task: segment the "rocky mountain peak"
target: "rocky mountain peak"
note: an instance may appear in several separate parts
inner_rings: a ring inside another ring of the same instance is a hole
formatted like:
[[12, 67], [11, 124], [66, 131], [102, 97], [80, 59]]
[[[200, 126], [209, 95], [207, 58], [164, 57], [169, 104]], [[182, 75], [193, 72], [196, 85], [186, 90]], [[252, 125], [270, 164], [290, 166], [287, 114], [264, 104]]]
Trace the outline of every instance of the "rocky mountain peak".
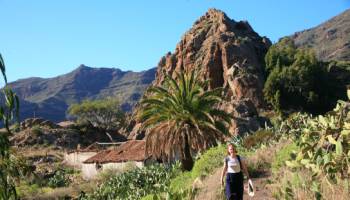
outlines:
[[245, 98], [252, 99], [254, 105], [260, 107], [264, 105], [262, 94], [263, 81], [264, 81], [263, 73], [264, 69], [263, 60], [268, 48], [272, 44], [267, 38], [259, 36], [251, 27], [248, 22], [244, 21], [237, 22], [231, 19], [222, 11], [215, 9], [209, 9], [206, 13], [196, 21], [191, 29], [184, 34], [181, 40], [177, 45], [174, 53], [168, 53], [159, 61], [157, 75], [154, 84], [157, 85], [161, 84], [164, 79], [163, 72], [174, 75], [173, 72], [184, 70], [186, 71], [200, 68], [204, 74], [202, 79], [211, 79], [210, 88], [223, 87], [228, 90], [228, 98], [233, 97], [237, 100]]
[[225, 24], [231, 21], [231, 19], [227, 17], [227, 15], [223, 12], [217, 9], [212, 8], [210, 9], [193, 24], [197, 25], [198, 24], [210, 22], [210, 21], [213, 22], [224, 24]]
[[87, 70], [92, 69], [92, 68], [83, 64], [81, 64], [73, 71], [78, 71], [76, 72]]
[[[265, 106], [262, 92], [264, 81], [264, 57], [271, 43], [268, 38], [259, 36], [246, 21], [236, 21], [231, 19], [222, 11], [215, 9], [210, 9], [194, 23], [192, 28], [185, 33], [180, 41], [177, 45], [173, 53], [169, 52], [161, 58], [159, 62], [155, 79], [152, 85], [162, 85], [165, 77], [164, 74], [168, 74], [176, 78], [176, 72], [197, 70], [201, 71], [201, 79], [206, 80], [210, 80], [209, 89], [219, 87], [223, 87], [225, 92], [223, 101], [220, 107], [232, 114], [235, 118], [230, 127], [232, 134], [243, 134], [250, 131], [254, 131], [264, 125], [256, 113], [256, 108], [261, 108]], [[142, 134], [140, 130], [140, 123], [134, 122], [135, 126], [131, 132], [130, 138], [137, 138], [137, 134]], [[252, 112], [242, 112], [248, 110]]]

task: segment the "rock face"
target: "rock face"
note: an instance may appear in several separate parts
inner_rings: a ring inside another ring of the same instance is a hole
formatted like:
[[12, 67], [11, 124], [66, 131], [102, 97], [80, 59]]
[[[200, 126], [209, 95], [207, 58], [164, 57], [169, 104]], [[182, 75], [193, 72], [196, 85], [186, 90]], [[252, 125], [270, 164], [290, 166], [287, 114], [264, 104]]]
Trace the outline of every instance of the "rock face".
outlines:
[[[206, 80], [210, 79], [210, 89], [218, 87], [223, 87], [225, 92], [224, 97], [225, 101], [220, 106], [235, 116], [235, 120], [232, 122], [231, 133], [236, 134], [242, 134], [246, 132], [257, 130], [262, 125], [257, 113], [256, 108], [263, 108], [265, 105], [262, 92], [264, 81], [264, 57], [271, 44], [268, 38], [259, 36], [246, 21], [241, 21], [237, 22], [227, 17], [225, 13], [215, 9], [210, 9], [207, 13], [194, 23], [193, 27], [189, 31], [185, 33], [181, 40], [177, 45], [174, 53], [167, 53], [159, 62], [155, 79], [152, 85], [161, 85], [165, 78], [164, 73], [175, 76], [175, 72], [196, 70], [200, 70], [202, 79]], [[139, 133], [140, 126], [137, 122], [128, 138], [136, 138]]]
[[262, 91], [264, 80], [264, 57], [271, 43], [267, 38], [259, 36], [251, 27], [248, 22], [244, 21], [237, 22], [228, 18], [223, 12], [215, 9], [210, 9], [207, 13], [194, 23], [193, 27], [183, 36], [181, 41], [177, 44], [174, 54], [169, 53], [160, 60], [157, 71], [154, 85], [160, 85], [164, 79], [163, 72], [174, 75], [174, 71], [190, 71], [196, 69], [200, 69], [203, 74], [203, 79], [211, 79], [210, 88], [225, 87], [227, 98], [231, 103], [233, 100], [250, 99], [258, 107], [264, 107]]
[[340, 61], [350, 61], [350, 8], [342, 13], [319, 25], [313, 28], [298, 32], [291, 36], [290, 36], [298, 47], [309, 47], [313, 48], [315, 52], [318, 59], [325, 61], [335, 60]]

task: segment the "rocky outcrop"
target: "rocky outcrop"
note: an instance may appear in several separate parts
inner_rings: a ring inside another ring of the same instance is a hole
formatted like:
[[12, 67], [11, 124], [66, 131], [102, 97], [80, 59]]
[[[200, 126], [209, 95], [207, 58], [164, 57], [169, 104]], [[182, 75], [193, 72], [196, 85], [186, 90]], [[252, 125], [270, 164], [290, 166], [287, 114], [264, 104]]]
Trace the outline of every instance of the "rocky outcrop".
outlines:
[[163, 73], [172, 74], [177, 71], [190, 71], [196, 69], [200, 69], [203, 75], [202, 78], [206, 80], [210, 78], [210, 88], [223, 87], [227, 90], [226, 95], [227, 99], [234, 100], [249, 99], [258, 107], [263, 107], [265, 104], [263, 98], [262, 91], [264, 80], [264, 67], [263, 63], [264, 57], [271, 43], [267, 38], [259, 36], [251, 27], [248, 22], [244, 21], [237, 22], [228, 18], [225, 13], [215, 9], [210, 9], [207, 13], [194, 23], [193, 27], [186, 33], [178, 44], [173, 54], [169, 53], [165, 56], [159, 62], [155, 80], [152, 84], [160, 85], [164, 79]]
[[268, 119], [263, 117], [260, 117], [258, 112], [256, 108], [252, 102], [248, 99], [247, 99], [235, 101], [231, 104], [232, 103], [223, 102], [221, 106], [222, 109], [227, 111], [233, 115], [233, 119], [230, 127], [229, 130], [230, 133], [234, 133], [240, 135], [244, 135], [244, 134], [257, 131], [260, 128], [271, 125]]
[[[161, 85], [165, 78], [164, 74], [169, 74], [175, 77], [177, 72], [184, 71], [200, 70], [202, 80], [210, 80], [209, 90], [218, 87], [223, 87], [225, 92], [224, 97], [225, 101], [220, 106], [232, 114], [235, 118], [232, 123], [231, 129], [231, 133], [236, 134], [242, 134], [246, 132], [254, 131], [264, 125], [264, 121], [259, 118], [256, 109], [265, 107], [262, 91], [264, 82], [264, 57], [271, 44], [268, 38], [259, 36], [252, 28], [247, 21], [241, 21], [237, 22], [229, 18], [221, 11], [214, 9], [210, 9], [206, 14], [196, 21], [191, 29], [185, 33], [181, 40], [177, 45], [174, 53], [167, 53], [159, 62], [155, 79], [152, 85]], [[141, 124], [133, 122], [136, 124], [132, 130], [129, 138], [136, 138], [140, 131]]]
[[20, 131], [12, 136], [10, 139], [11, 144], [18, 147], [37, 146], [45, 147], [50, 146], [60, 149], [75, 149], [79, 144], [83, 147], [87, 146], [95, 142], [122, 142], [126, 140], [126, 137], [117, 132], [111, 132], [109, 137], [105, 132], [100, 130], [89, 125], [81, 124], [73, 124], [66, 127], [62, 127], [48, 120], [37, 118], [32, 118], [21, 122], [20, 127]]

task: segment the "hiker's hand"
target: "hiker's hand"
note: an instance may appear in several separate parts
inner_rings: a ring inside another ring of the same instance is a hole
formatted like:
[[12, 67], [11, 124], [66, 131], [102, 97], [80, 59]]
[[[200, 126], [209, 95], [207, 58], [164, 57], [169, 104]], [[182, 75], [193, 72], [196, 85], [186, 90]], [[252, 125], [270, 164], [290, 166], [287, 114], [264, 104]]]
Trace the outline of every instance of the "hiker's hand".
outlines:
[[246, 184], [244, 184], [244, 191], [248, 193], [248, 187], [249, 189], [248, 183]]

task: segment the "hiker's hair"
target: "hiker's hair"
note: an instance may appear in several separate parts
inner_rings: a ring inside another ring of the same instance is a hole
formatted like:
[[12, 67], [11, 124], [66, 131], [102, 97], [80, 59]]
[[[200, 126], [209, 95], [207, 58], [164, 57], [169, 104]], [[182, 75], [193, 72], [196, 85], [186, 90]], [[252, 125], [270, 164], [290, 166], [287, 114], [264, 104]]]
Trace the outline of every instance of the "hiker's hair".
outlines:
[[228, 149], [230, 148], [228, 147], [232, 147], [235, 152], [238, 153], [236, 148], [234, 144], [231, 143], [227, 145], [227, 155], [230, 155], [230, 153]]

